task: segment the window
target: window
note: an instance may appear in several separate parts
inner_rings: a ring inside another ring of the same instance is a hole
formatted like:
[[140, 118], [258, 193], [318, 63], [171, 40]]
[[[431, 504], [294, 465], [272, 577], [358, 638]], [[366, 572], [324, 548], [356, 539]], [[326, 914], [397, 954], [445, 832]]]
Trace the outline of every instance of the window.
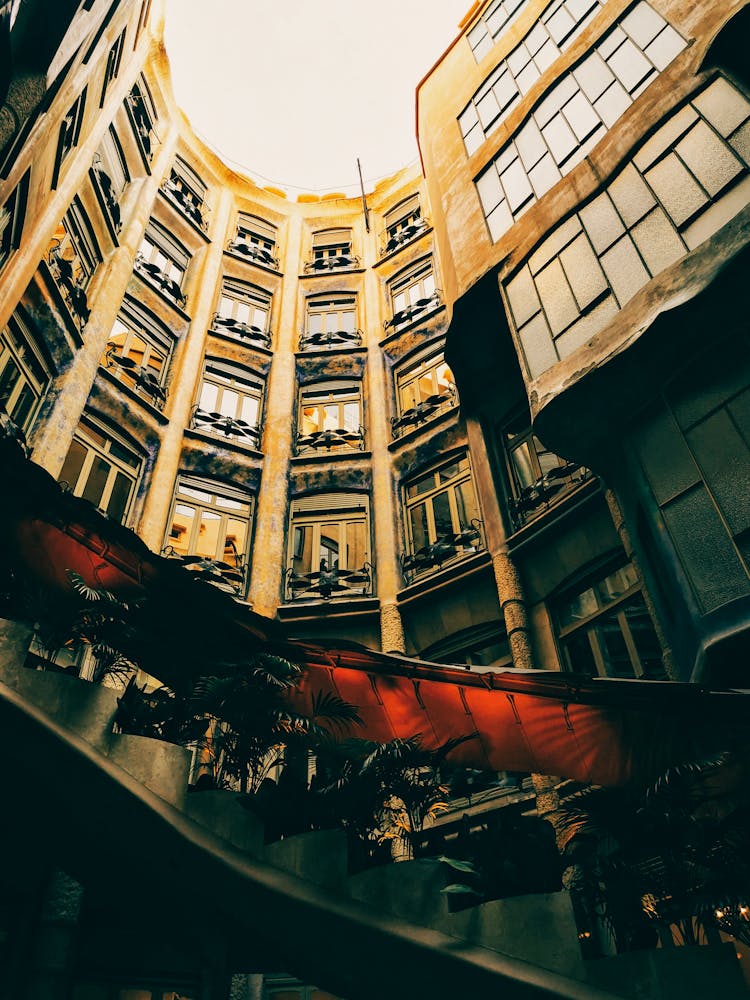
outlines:
[[511, 515], [515, 528], [519, 527], [546, 511], [554, 500], [590, 477], [590, 472], [577, 464], [569, 462], [546, 449], [535, 435], [529, 424], [528, 413], [523, 413], [501, 431], [511, 489]]
[[366, 595], [372, 592], [372, 568], [370, 564], [369, 505], [367, 496], [359, 494], [332, 493], [298, 498], [291, 502], [290, 548], [287, 575], [287, 599], [345, 597]]
[[103, 136], [99, 149], [94, 158], [92, 173], [96, 192], [100, 202], [116, 233], [121, 229], [121, 217], [119, 200], [130, 178], [125, 159], [118, 137], [111, 125]]
[[104, 75], [102, 90], [100, 101], [100, 107], [103, 107], [109, 86], [116, 78], [119, 72], [124, 46], [126, 29], [124, 29], [113, 44], [108, 54]]
[[141, 76], [139, 80], [132, 88], [126, 100], [126, 105], [142, 156], [147, 166], [150, 162], [153, 156], [155, 133], [154, 124], [157, 119], [155, 107], [144, 78]]
[[0, 270], [5, 265], [14, 250], [19, 247], [25, 219], [30, 171], [27, 172], [0, 210]]
[[392, 328], [397, 329], [418, 318], [422, 318], [438, 306], [440, 300], [435, 284], [432, 262], [428, 259], [420, 262], [395, 278], [390, 284], [390, 293], [394, 315], [384, 323], [385, 329]]
[[305, 266], [305, 270], [321, 271], [354, 266], [359, 265], [359, 259], [352, 254], [351, 229], [332, 229], [314, 233], [312, 240], [312, 258]]
[[152, 284], [159, 288], [171, 299], [183, 307], [186, 302], [186, 297], [180, 289], [190, 257], [186, 250], [159, 224], [151, 220], [148, 225], [135, 262], [136, 270]]
[[457, 404], [457, 397], [452, 373], [445, 361], [442, 351], [410, 364], [396, 374], [396, 387], [398, 415], [391, 420], [394, 436], [401, 434], [415, 426]]
[[385, 230], [382, 236], [381, 256], [393, 252], [410, 241], [427, 228], [427, 223], [421, 216], [421, 210], [418, 195], [415, 194], [396, 206], [385, 215]]
[[155, 323], [134, 303], [130, 303], [114, 324], [102, 363], [108, 369], [116, 370], [119, 380], [140, 394], [147, 396], [152, 403], [161, 409], [166, 402], [167, 394], [165, 383], [172, 346], [172, 337], [165, 331], [159, 330]]
[[52, 188], [56, 188], [58, 183], [61, 168], [64, 161], [73, 148], [77, 145], [80, 135], [86, 99], [87, 91], [85, 87], [65, 116], [60, 127], [53, 177]]
[[168, 178], [164, 181], [162, 188], [171, 200], [178, 205], [184, 214], [202, 230], [207, 229], [207, 221], [205, 217], [206, 207], [204, 203], [206, 190], [206, 186], [194, 170], [181, 158], [177, 157]]
[[642, 595], [634, 567], [627, 563], [605, 575], [598, 576], [586, 584], [579, 585], [555, 602], [555, 612], [565, 669], [593, 676], [612, 677], [663, 677], [660, 646]]
[[437, 641], [421, 651], [420, 658], [428, 661], [456, 665], [463, 665], [476, 672], [512, 666], [512, 658], [504, 621], [493, 621], [487, 623], [469, 627]]
[[143, 0], [136, 29], [134, 44], [134, 48], [136, 47], [143, 31], [148, 21], [150, 13], [152, 0]]
[[482, 12], [477, 22], [467, 34], [467, 39], [478, 63], [492, 47], [496, 38], [520, 12], [526, 0], [492, 0]]
[[193, 411], [192, 428], [258, 447], [260, 435], [259, 427], [263, 392], [263, 381], [261, 377], [216, 360], [207, 360], [205, 368], [198, 401]]
[[476, 498], [468, 457], [462, 456], [408, 482], [404, 489], [407, 542], [407, 554], [401, 562], [408, 580], [419, 574], [441, 568], [444, 564], [483, 548], [480, 513]]
[[274, 255], [277, 242], [277, 232], [275, 227], [269, 223], [255, 216], [240, 212], [238, 220], [236, 237], [229, 242], [228, 249], [232, 252], [241, 255], [257, 263], [276, 269], [279, 262]]
[[25, 323], [18, 314], [14, 314], [0, 334], [0, 405], [21, 432], [27, 433], [32, 426], [50, 379], [46, 366]]
[[352, 294], [340, 294], [331, 296], [308, 298], [306, 305], [306, 330], [300, 340], [300, 350], [330, 349], [361, 345], [361, 333], [356, 327], [356, 297]]
[[73, 318], [81, 329], [88, 320], [90, 312], [85, 291], [97, 266], [101, 259], [101, 255], [88, 219], [79, 199], [75, 198], [53, 236], [48, 249], [48, 263]]
[[262, 288], [234, 279], [225, 278], [222, 285], [218, 311], [214, 317], [213, 328], [222, 333], [257, 342], [264, 346], [270, 346], [269, 328], [271, 305], [271, 294]]
[[74, 494], [91, 502], [115, 521], [123, 522], [133, 497], [141, 468], [141, 461], [130, 446], [90, 419], [82, 419], [77, 430], [57, 481], [66, 483]]
[[[168, 553], [181, 558], [190, 568], [206, 572], [209, 579], [238, 593], [244, 591], [246, 562], [249, 545], [249, 530], [253, 499], [242, 491], [225, 486], [218, 487], [207, 481], [180, 477], [177, 484], [169, 531], [166, 543]], [[192, 562], [188, 557], [196, 557]]]
[[345, 451], [363, 447], [363, 443], [361, 383], [357, 381], [346, 382], [337, 380], [303, 387], [300, 392], [300, 402], [297, 444], [298, 454], [308, 450]]

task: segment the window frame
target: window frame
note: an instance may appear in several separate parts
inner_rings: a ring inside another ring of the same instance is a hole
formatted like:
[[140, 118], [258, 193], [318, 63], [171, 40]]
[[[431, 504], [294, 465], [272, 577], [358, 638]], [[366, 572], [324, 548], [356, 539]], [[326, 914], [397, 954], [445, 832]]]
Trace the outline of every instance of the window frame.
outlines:
[[29, 168], [4, 203], [0, 208], [0, 273], [4, 269], [16, 250], [20, 248], [25, 222], [31, 169]]
[[[271, 325], [273, 296], [270, 291], [260, 286], [232, 277], [225, 275], [221, 283], [217, 308], [212, 323], [213, 330], [242, 340], [246, 337], [251, 340], [257, 340], [265, 347], [269, 347], [271, 342]], [[243, 319], [237, 314], [247, 308], [247, 319]], [[265, 318], [262, 325], [257, 322], [259, 313]]]
[[108, 51], [105, 67], [99, 105], [100, 109], [103, 108], [110, 84], [115, 80], [119, 74], [124, 49], [127, 30], [127, 25], [120, 33]]
[[[118, 368], [119, 372], [115, 377], [124, 385], [139, 395], [141, 391], [150, 397], [150, 402], [161, 410], [166, 402], [169, 371], [175, 342], [171, 335], [158, 327], [156, 322], [137, 304], [126, 298], [115, 320], [101, 364], [106, 369]], [[131, 357], [132, 341], [137, 338], [141, 340], [144, 350], [140, 363], [134, 363]], [[161, 355], [161, 364], [156, 370], [150, 362], [153, 352]], [[120, 350], [112, 338], [124, 332], [125, 336]], [[120, 359], [128, 359], [128, 364], [122, 364]], [[125, 330], [116, 330], [119, 323]]]
[[[329, 453], [350, 452], [364, 447], [364, 427], [362, 381], [358, 380], [331, 379], [326, 381], [308, 383], [300, 387], [298, 395], [297, 422], [297, 431], [295, 449], [297, 454], [305, 453], [309, 449], [317, 450], [322, 447]], [[325, 416], [317, 421], [317, 430], [305, 430], [305, 409], [318, 409], [323, 415], [329, 407], [337, 407], [339, 411], [339, 421], [335, 427], [327, 427], [328, 421]], [[346, 407], [353, 404], [357, 406], [358, 420], [356, 428], [348, 427], [346, 420]], [[323, 397], [328, 392], [328, 399], [311, 400], [306, 403], [306, 398], [314, 395]]]
[[231, 238], [227, 246], [228, 251], [243, 258], [250, 258], [251, 263], [255, 263], [278, 271], [279, 261], [274, 255], [278, 245], [278, 230], [276, 226], [260, 217], [244, 212], [238, 212], [235, 236]]
[[63, 164], [73, 149], [77, 146], [80, 136], [85, 110], [88, 86], [84, 86], [64, 117], [60, 125], [53, 171], [53, 177], [51, 187], [54, 191], [58, 185]]
[[[440, 292], [437, 286], [432, 256], [427, 256], [413, 263], [393, 277], [388, 283], [388, 294], [392, 312], [392, 316], [384, 321], [384, 329], [397, 332], [414, 322], [422, 321], [440, 306]], [[403, 296], [403, 304], [399, 306], [399, 301]], [[418, 289], [416, 294], [411, 293], [413, 289]]]
[[[361, 346], [362, 334], [357, 326], [358, 310], [358, 297], [356, 291], [342, 291], [316, 294], [307, 297], [305, 301], [305, 326], [299, 342], [299, 351], [324, 350]], [[351, 316], [351, 326], [341, 320], [334, 321], [329, 330], [329, 317], [342, 317]], [[312, 329], [318, 325], [318, 318], [320, 318], [320, 329]]]
[[[191, 260], [189, 252], [160, 224], [152, 216], [147, 225], [135, 261], [134, 268], [148, 284], [162, 291], [170, 301], [184, 308], [187, 298], [181, 287]], [[162, 257], [168, 269], [160, 266]]]
[[[426, 421], [458, 405], [458, 397], [452, 371], [446, 361], [443, 347], [434, 347], [396, 368], [394, 372], [394, 382], [396, 405], [396, 416], [391, 418], [392, 433], [395, 438], [410, 428]], [[415, 392], [413, 397], [416, 401], [409, 406], [405, 406], [404, 393], [415, 383], [418, 387], [427, 374], [432, 376], [432, 392], [417, 401]], [[448, 389], [440, 393], [440, 378], [437, 373], [441, 366], [445, 368], [450, 378], [447, 382]]]
[[[221, 358], [205, 357], [195, 404], [192, 411], [191, 428], [216, 437], [222, 435], [238, 444], [248, 444], [255, 449], [259, 448], [263, 415], [265, 381], [263, 377], [250, 370], [228, 363]], [[211, 410], [201, 405], [207, 385], [217, 388], [216, 403]], [[255, 404], [255, 423], [242, 416], [245, 400], [253, 400]], [[222, 408], [225, 402], [224, 395], [229, 392], [237, 395], [233, 414], [226, 411], [232, 407]], [[212, 413], [221, 414], [223, 421], [209, 419]]]
[[[9, 317], [8, 321], [0, 331], [0, 411], [4, 411], [25, 437], [30, 433], [38, 416], [43, 401], [52, 380], [50, 368], [30, 330], [29, 326], [17, 310]], [[2, 399], [2, 386], [5, 374], [11, 363], [15, 366], [17, 374], [6, 400]], [[33, 399], [23, 419], [19, 422], [15, 409], [23, 397], [26, 389]]]
[[422, 209], [419, 193], [415, 192], [400, 201], [391, 209], [384, 214], [384, 228], [381, 234], [380, 257], [397, 251], [414, 239], [428, 228], [427, 220], [422, 216]]
[[[76, 442], [87, 451], [79, 470], [75, 485], [66, 480], [70, 492], [77, 497], [83, 497], [96, 459], [110, 463], [110, 469], [97, 508], [109, 517], [117, 520], [102, 503], [106, 496], [107, 504], [111, 501], [118, 471], [126, 479], [130, 481], [129, 491], [118, 523], [125, 524], [131, 511], [143, 471], [143, 458], [132, 444], [88, 413], [84, 413], [80, 420], [59, 475], [58, 482], [61, 482], [74, 443]], [[133, 461], [130, 465], [122, 458], [112, 454], [113, 446], [126, 452]], [[104, 438], [103, 442], [98, 441], [96, 436]]]
[[172, 202], [177, 206], [180, 212], [184, 215], [203, 232], [207, 231], [206, 200], [207, 186], [193, 168], [181, 156], [175, 156], [169, 175], [162, 184], [161, 188]]

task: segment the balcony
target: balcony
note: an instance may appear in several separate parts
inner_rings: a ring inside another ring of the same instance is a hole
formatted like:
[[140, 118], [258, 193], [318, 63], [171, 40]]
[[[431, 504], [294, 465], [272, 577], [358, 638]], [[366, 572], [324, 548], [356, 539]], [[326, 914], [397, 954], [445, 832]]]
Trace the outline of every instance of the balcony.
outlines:
[[242, 444], [248, 444], [255, 449], [259, 448], [261, 432], [260, 428], [251, 424], [244, 420], [217, 412], [207, 412], [197, 405], [192, 410], [190, 425], [192, 429], [205, 431], [216, 436], [221, 436]]
[[474, 518], [467, 527], [457, 532], [438, 536], [433, 542], [423, 546], [414, 553], [401, 555], [402, 572], [407, 583], [411, 583], [416, 577], [428, 572], [441, 569], [443, 565], [460, 557], [476, 553], [485, 547], [481, 529], [481, 522]]
[[269, 249], [259, 244], [246, 241], [240, 238], [233, 238], [227, 245], [227, 250], [231, 253], [244, 257], [248, 260], [276, 270], [279, 268], [279, 260], [275, 258]]
[[349, 252], [343, 252], [341, 253], [323, 256], [316, 256], [305, 262], [304, 267], [305, 273], [322, 273], [351, 268], [358, 268], [360, 265], [360, 258]]
[[150, 164], [153, 159], [156, 135], [152, 120], [144, 99], [136, 88], [126, 97], [126, 103], [141, 151], [146, 162]]
[[187, 298], [177, 281], [159, 269], [157, 265], [146, 261], [142, 255], [138, 254], [134, 261], [135, 270], [151, 284], [155, 286], [182, 308], [186, 306]]
[[49, 250], [47, 260], [48, 265], [71, 315], [78, 328], [82, 330], [88, 321], [90, 314], [86, 293], [83, 284], [85, 273], [79, 257], [74, 254], [69, 257], [64, 256], [64, 250], [60, 242], [56, 241]]
[[394, 440], [420, 424], [439, 414], [456, 407], [458, 403], [458, 398], [454, 387], [450, 387], [447, 391], [429, 396], [413, 407], [405, 411], [398, 417], [391, 417], [392, 433]]
[[299, 351], [330, 350], [351, 347], [362, 347], [363, 334], [361, 330], [345, 330], [310, 333], [304, 332], [300, 335]]
[[380, 236], [381, 243], [379, 254], [383, 257], [402, 248], [430, 228], [430, 222], [425, 219], [419, 218], [400, 229], [394, 230], [385, 230]]
[[253, 341], [265, 348], [270, 348], [271, 340], [270, 334], [265, 330], [255, 325], [248, 324], [230, 317], [225, 317], [216, 312], [211, 324], [211, 331]]
[[91, 173], [97, 193], [108, 215], [115, 233], [119, 234], [122, 225], [120, 208], [111, 179], [99, 162], [95, 161]]
[[207, 232], [208, 226], [207, 214], [209, 209], [202, 200], [198, 201], [172, 177], [168, 177], [161, 185], [161, 189], [175, 206], [194, 224], [203, 232]]
[[104, 357], [105, 368], [109, 370], [118, 369], [126, 385], [132, 385], [136, 392], [147, 396], [150, 402], [160, 410], [163, 410], [168, 394], [167, 388], [160, 383], [154, 371], [147, 367], [138, 364], [130, 357], [119, 355], [117, 352], [119, 345], [115, 344], [109, 344]]
[[244, 560], [238, 558], [235, 565], [198, 555], [181, 555], [175, 552], [173, 546], [166, 546], [161, 551], [161, 555], [181, 562], [183, 567], [197, 579], [206, 582], [227, 593], [237, 596], [244, 594], [246, 572], [247, 568]]
[[338, 451], [349, 450], [364, 450], [364, 429], [361, 427], [355, 430], [343, 428], [327, 429], [299, 435], [296, 444], [296, 448], [298, 455], [310, 450], [318, 451], [323, 450], [330, 452], [334, 449]]
[[424, 297], [419, 299], [408, 307], [397, 312], [389, 319], [384, 321], [384, 328], [387, 332], [390, 329], [394, 330], [399, 327], [423, 317], [427, 315], [438, 307], [441, 303], [441, 293], [437, 288], [430, 296]]
[[574, 463], [567, 463], [548, 471], [533, 483], [521, 490], [518, 495], [510, 500], [510, 513], [514, 530], [518, 530], [531, 521], [542, 515], [566, 495], [583, 483], [593, 479], [591, 471]]
[[336, 567], [329, 569], [323, 561], [320, 570], [306, 574], [297, 574], [291, 565], [286, 572], [286, 601], [292, 601], [306, 599], [323, 599], [367, 596], [372, 593], [373, 569], [370, 563], [365, 562], [361, 568], [349, 570]]

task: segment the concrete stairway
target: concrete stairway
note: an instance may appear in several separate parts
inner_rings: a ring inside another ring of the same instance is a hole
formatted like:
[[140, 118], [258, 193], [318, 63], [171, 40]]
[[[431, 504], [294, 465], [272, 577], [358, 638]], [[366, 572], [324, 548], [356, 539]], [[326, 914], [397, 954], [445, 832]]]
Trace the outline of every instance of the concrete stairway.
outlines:
[[[216, 893], [213, 904], [245, 925], [248, 934], [263, 936], [265, 920], [281, 920], [291, 931], [297, 923], [314, 947], [296, 949], [300, 963], [291, 971], [354, 1000], [385, 995], [415, 997], [429, 967], [431, 997], [467, 995], [478, 989], [511, 997], [657, 997], [662, 1000], [677, 994], [664, 985], [649, 952], [649, 972], [629, 975], [638, 985], [631, 988], [617, 970], [619, 959], [587, 963], [581, 960], [570, 899], [565, 892], [492, 901], [455, 914], [448, 911], [442, 866], [431, 859], [397, 863], [348, 876], [347, 839], [342, 831], [309, 832], [264, 846], [263, 825], [237, 802], [235, 793], [215, 791], [187, 794], [189, 751], [148, 738], [114, 734], [112, 729], [118, 694], [111, 689], [59, 674], [29, 670], [21, 665], [29, 634], [13, 625], [0, 636], [0, 725], [5, 718], [29, 739], [53, 742], [74, 796], [79, 768], [96, 775], [107, 795], [113, 824], [127, 822], [143, 840], [140, 848], [162, 859], [153, 869], [161, 875], [169, 866], [161, 851], [166, 850], [178, 870], [183, 862], [191, 872], [208, 868], [199, 895]], [[721, 970], [724, 997], [747, 996], [728, 957], [690, 948], [691, 984], [705, 978], [705, 995], [714, 990]], [[367, 982], [358, 977], [365, 955], [369, 955]], [[103, 822], [95, 800], [89, 807], [97, 822]], [[339, 946], [326, 952], [324, 941], [338, 940]], [[398, 962], [398, 976], [387, 973]]]

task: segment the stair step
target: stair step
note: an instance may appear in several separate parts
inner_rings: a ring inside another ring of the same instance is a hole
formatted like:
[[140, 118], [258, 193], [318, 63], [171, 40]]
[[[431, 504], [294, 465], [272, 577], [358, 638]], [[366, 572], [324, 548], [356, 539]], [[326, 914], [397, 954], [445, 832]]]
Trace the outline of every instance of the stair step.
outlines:
[[126, 734], [112, 736], [107, 752], [110, 758], [132, 776], [163, 799], [181, 809], [185, 809], [185, 804], [191, 756], [190, 752], [183, 747], [147, 737]]
[[229, 843], [255, 857], [263, 856], [264, 830], [262, 823], [250, 812], [241, 806], [237, 792], [223, 790], [193, 792], [187, 796], [185, 810], [192, 819]]
[[111, 739], [113, 720], [117, 707], [118, 693], [110, 688], [62, 674], [35, 670], [23, 667], [18, 672], [14, 681], [9, 683], [32, 704], [44, 711], [57, 723], [74, 732], [96, 746], [104, 749]]
[[340, 890], [344, 889], [347, 883], [347, 868], [348, 858], [347, 835], [343, 830], [324, 830], [304, 833], [288, 837], [265, 846], [264, 859], [270, 864], [326, 888]]

